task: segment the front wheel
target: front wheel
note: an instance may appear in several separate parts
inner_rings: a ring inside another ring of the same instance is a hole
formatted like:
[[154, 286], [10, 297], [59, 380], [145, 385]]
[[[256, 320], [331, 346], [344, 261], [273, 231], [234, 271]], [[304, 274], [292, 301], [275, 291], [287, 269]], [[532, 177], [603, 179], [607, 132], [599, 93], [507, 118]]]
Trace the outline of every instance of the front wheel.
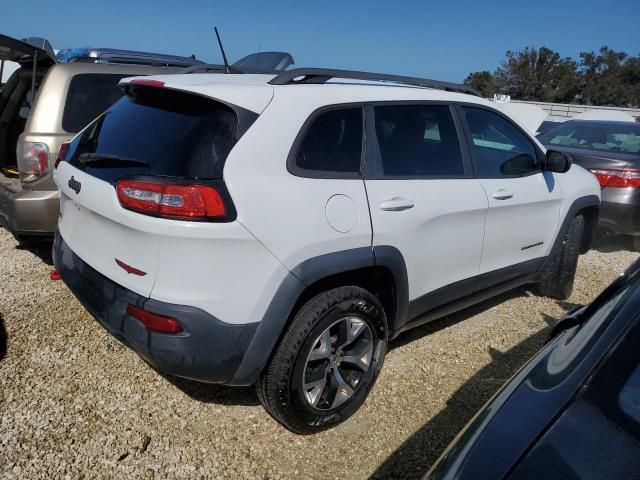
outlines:
[[350, 286], [333, 289], [319, 294], [304, 305], [298, 312], [257, 385], [258, 396], [266, 409], [274, 418], [295, 433], [304, 434], [314, 433], [331, 427], [347, 419], [363, 404], [377, 377], [382, 365], [386, 351], [387, 332], [384, 311], [377, 299], [367, 291], [359, 287]]
[[540, 284], [538, 290], [541, 295], [546, 296], [560, 300], [565, 300], [569, 298], [572, 292], [575, 277], [579, 254], [585, 227], [585, 219], [581, 214], [573, 218], [565, 237], [562, 245], [554, 261], [550, 277], [545, 281]]

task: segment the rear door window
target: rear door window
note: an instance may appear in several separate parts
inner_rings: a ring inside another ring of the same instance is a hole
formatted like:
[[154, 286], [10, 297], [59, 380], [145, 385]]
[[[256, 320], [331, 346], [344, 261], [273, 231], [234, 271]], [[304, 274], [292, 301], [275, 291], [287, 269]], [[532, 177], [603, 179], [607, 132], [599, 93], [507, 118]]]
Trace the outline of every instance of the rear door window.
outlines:
[[227, 156], [237, 140], [237, 114], [229, 107], [217, 101], [196, 95], [157, 88], [139, 88], [119, 101], [102, 115], [74, 140], [66, 157], [74, 166], [107, 181], [114, 181], [125, 175], [146, 175], [198, 179], [220, 179]]
[[62, 121], [62, 126], [65, 131], [71, 133], [78, 132], [123, 96], [123, 92], [118, 86], [119, 80], [128, 75], [118, 74], [78, 74], [71, 79], [67, 93]]
[[401, 176], [416, 177], [455, 177], [464, 175], [464, 166], [457, 132], [449, 106], [445, 105], [388, 105], [390, 106], [375, 106], [375, 127], [381, 156], [383, 175], [387, 177]]
[[362, 107], [351, 107], [347, 108], [338, 108], [323, 112], [313, 119], [306, 130], [303, 138], [295, 152], [294, 173], [306, 176], [350, 176], [357, 175], [360, 170], [362, 155], [363, 133], [363, 112]]

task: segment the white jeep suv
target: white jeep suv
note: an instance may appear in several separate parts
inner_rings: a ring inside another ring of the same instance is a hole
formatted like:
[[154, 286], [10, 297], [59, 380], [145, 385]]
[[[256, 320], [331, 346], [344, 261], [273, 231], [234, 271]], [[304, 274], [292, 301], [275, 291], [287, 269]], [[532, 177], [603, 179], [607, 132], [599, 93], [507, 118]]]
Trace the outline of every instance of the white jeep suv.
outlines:
[[206, 382], [257, 386], [258, 395], [271, 416], [296, 433], [312, 433], [332, 426], [351, 416], [364, 401], [381, 369], [388, 342], [404, 331], [523, 284], [537, 284], [541, 294], [565, 299], [571, 292], [578, 254], [588, 250], [598, 215], [600, 189], [594, 176], [571, 162], [565, 154], [548, 151], [518, 123], [464, 86], [420, 79], [321, 69], [296, 69], [276, 75], [222, 74], [185, 74], [125, 79], [120, 83], [126, 95], [61, 149], [54, 178], [61, 192], [59, 228], [54, 247], [55, 265], [69, 288], [104, 327], [161, 372]]

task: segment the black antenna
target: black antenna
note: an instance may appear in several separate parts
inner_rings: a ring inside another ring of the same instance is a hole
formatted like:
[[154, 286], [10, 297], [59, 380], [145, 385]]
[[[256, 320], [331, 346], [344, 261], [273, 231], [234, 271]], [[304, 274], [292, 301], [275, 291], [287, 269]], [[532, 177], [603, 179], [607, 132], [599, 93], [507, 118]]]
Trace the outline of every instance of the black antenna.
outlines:
[[225, 73], [227, 74], [231, 73], [230, 70], [228, 62], [222, 43], [217, 27], [214, 27], [217, 39], [222, 55], [225, 68]]

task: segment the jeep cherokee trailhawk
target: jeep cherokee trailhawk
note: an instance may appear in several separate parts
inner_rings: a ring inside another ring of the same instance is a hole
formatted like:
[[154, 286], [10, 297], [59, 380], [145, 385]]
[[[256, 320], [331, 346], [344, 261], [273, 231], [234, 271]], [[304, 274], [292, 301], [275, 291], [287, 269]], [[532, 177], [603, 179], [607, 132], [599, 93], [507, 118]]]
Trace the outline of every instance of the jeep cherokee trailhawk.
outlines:
[[125, 79], [120, 83], [126, 95], [61, 149], [54, 177], [61, 192], [59, 228], [54, 247], [55, 264], [66, 284], [104, 327], [161, 372], [206, 382], [257, 386], [259, 397], [271, 415], [294, 432], [309, 433], [333, 426], [352, 415], [364, 401], [382, 367], [388, 341], [404, 331], [517, 286], [534, 283], [541, 294], [565, 299], [571, 292], [579, 253], [588, 251], [598, 215], [600, 189], [594, 175], [571, 163], [569, 156], [546, 149], [517, 122], [465, 86], [414, 78], [322, 69], [297, 69], [274, 75], [244, 74], [184, 74]]

